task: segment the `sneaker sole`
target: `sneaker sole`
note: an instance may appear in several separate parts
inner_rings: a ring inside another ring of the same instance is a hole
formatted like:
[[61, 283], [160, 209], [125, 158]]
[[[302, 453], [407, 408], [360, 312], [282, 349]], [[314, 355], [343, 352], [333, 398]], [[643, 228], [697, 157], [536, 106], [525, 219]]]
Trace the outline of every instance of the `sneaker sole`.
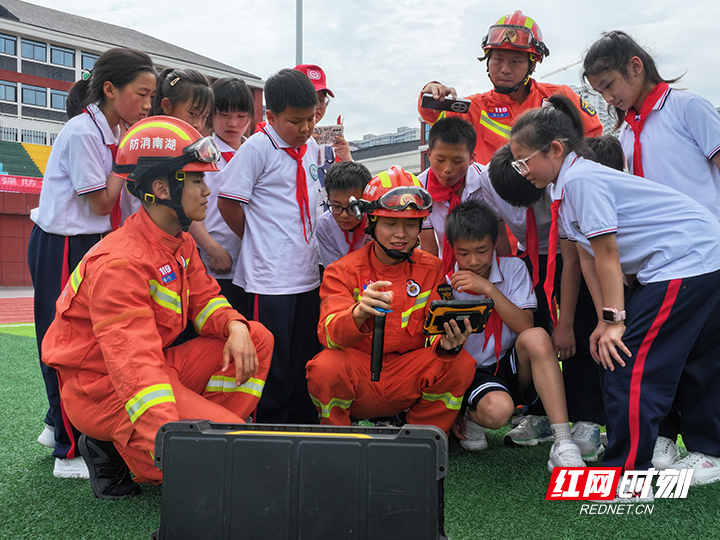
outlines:
[[593, 462], [597, 461], [604, 452], [606, 448], [601, 444], [599, 444], [594, 453], [586, 455], [582, 453], [582, 459], [587, 462], [588, 461]]
[[128, 495], [118, 496], [103, 494], [97, 483], [97, 479], [94, 468], [92, 465], [92, 459], [86, 438], [83, 434], [78, 441], [78, 446], [81, 454], [88, 468], [90, 479], [90, 483], [93, 493], [97, 498], [109, 500], [117, 500], [130, 498], [138, 495], [139, 491]]
[[476, 445], [472, 444], [467, 444], [465, 441], [461, 441], [461, 445], [465, 450], [470, 451], [481, 451], [486, 449], [487, 447], [487, 441], [483, 444]]
[[504, 442], [506, 446], [510, 447], [525, 446], [534, 446], [542, 442], [550, 442], [554, 440], [552, 436], [523, 440], [515, 440], [510, 437], [506, 435], [504, 438]]

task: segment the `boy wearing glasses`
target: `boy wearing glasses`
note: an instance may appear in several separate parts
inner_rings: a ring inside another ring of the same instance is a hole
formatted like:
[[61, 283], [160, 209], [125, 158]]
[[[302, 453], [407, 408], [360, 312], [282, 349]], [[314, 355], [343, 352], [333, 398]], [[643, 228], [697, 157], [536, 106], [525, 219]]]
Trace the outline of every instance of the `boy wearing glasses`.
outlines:
[[326, 267], [345, 255], [363, 247], [371, 237], [364, 232], [367, 226], [367, 219], [357, 220], [349, 205], [350, 196], [361, 200], [363, 191], [371, 178], [371, 174], [365, 166], [359, 163], [349, 161], [334, 164], [328, 171], [325, 181], [325, 187], [327, 194], [329, 206], [329, 211], [322, 214], [318, 219], [317, 232], [317, 238], [321, 264]]

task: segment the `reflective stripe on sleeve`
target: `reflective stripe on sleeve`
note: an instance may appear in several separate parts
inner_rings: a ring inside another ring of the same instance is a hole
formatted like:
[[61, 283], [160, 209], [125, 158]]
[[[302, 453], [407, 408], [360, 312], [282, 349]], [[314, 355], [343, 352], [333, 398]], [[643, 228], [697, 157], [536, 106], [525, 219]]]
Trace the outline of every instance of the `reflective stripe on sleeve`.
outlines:
[[453, 410], [460, 410], [462, 404], [463, 396], [464, 395], [456, 396], [449, 392], [441, 394], [430, 394], [423, 392], [422, 399], [432, 402], [437, 401], [442, 401], [448, 409]]
[[179, 314], [182, 314], [182, 305], [180, 296], [173, 291], [163, 286], [155, 280], [150, 280], [149, 283], [150, 288], [149, 293], [152, 299], [158, 304]]
[[318, 399], [311, 395], [311, 399], [315, 406], [320, 409], [321, 414], [323, 418], [329, 418], [331, 411], [333, 407], [339, 407], [345, 409], [349, 409], [352, 404], [352, 400], [343, 400], [339, 398], [332, 398], [327, 405], [321, 403]]
[[205, 323], [213, 312], [222, 307], [232, 307], [228, 301], [223, 297], [217, 297], [212, 299], [211, 299], [195, 318], [194, 323], [196, 329], [199, 334], [201, 333]]
[[242, 392], [250, 394], [260, 398], [264, 388], [265, 382], [261, 379], [251, 377], [248, 381], [238, 387], [234, 377], [220, 376], [212, 376], [209, 381], [205, 389], [206, 392]]
[[342, 347], [333, 342], [330, 336], [328, 326], [330, 322], [335, 315], [336, 314], [330, 314], [326, 319], [325, 323], [325, 327], [326, 341], [329, 349], [342, 349]]
[[74, 292], [76, 294], [82, 281], [83, 277], [81, 270], [82, 260], [77, 266], [70, 276], [70, 280], [71, 286]]
[[175, 400], [172, 388], [170, 384], [158, 384], [146, 388], [139, 392], [124, 405], [130, 417], [131, 422], [135, 422], [138, 417], [151, 407], [163, 403], [175, 403]]
[[407, 327], [411, 314], [416, 310], [424, 308], [427, 304], [431, 291], [425, 291], [417, 296], [414, 304], [411, 308], [407, 310], [402, 313], [401, 323], [401, 327], [403, 328]]

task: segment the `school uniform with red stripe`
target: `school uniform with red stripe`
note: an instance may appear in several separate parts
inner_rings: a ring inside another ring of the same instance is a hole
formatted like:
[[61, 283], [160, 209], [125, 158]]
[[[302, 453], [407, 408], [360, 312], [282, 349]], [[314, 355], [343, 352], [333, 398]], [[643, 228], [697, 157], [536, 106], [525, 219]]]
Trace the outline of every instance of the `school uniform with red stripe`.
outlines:
[[372, 238], [364, 232], [367, 225], [367, 219], [365, 218], [358, 222], [354, 229], [348, 231], [342, 230], [329, 211], [320, 214], [317, 224], [317, 241], [321, 264], [326, 267], [340, 258], [361, 248]]
[[634, 177], [586, 160], [570, 153], [561, 168], [555, 190], [559, 218], [568, 234], [592, 255], [590, 239], [607, 234], [616, 234], [622, 273], [636, 275], [636, 281], [626, 296], [626, 329], [622, 339], [633, 355], [628, 357], [618, 351], [627, 365], [604, 373], [604, 397], [608, 421], [609, 443], [603, 462], [605, 466], [619, 466], [628, 470], [649, 468], [660, 421], [668, 414], [676, 392], [680, 401], [683, 437], [688, 450], [720, 456], [720, 411], [715, 405], [720, 399], [720, 340], [720, 224], [708, 210], [680, 192], [639, 177]]

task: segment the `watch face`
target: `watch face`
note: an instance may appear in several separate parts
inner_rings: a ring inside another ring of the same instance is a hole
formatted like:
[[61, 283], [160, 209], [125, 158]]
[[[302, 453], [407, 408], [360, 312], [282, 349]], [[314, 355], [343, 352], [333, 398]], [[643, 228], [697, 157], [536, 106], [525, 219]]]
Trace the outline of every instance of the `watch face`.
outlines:
[[603, 309], [602, 316], [603, 322], [608, 323], [612, 323], [616, 322], [615, 314], [616, 313], [611, 310]]

